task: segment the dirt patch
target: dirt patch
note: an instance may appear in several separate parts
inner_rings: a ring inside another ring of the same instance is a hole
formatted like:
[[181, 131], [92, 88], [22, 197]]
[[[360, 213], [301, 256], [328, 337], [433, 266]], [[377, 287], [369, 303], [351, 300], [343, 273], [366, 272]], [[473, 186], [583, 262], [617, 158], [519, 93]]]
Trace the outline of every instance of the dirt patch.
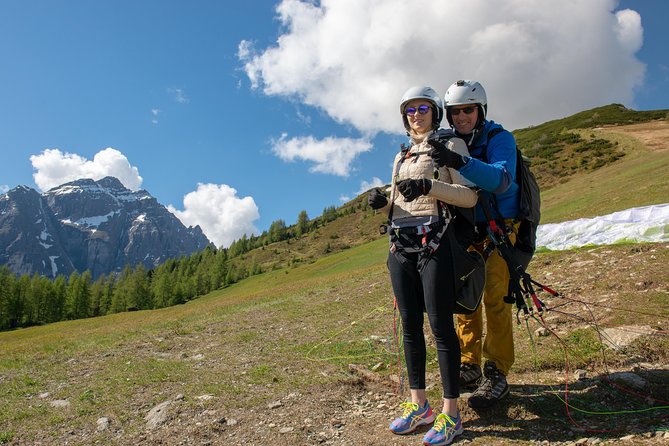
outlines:
[[660, 121], [654, 121], [637, 124], [622, 126], [616, 126], [601, 128], [597, 128], [592, 130], [604, 130], [608, 132], [620, 133], [628, 135], [638, 139], [650, 150], [655, 151], [664, 151], [669, 150], [669, 120], [662, 120]]

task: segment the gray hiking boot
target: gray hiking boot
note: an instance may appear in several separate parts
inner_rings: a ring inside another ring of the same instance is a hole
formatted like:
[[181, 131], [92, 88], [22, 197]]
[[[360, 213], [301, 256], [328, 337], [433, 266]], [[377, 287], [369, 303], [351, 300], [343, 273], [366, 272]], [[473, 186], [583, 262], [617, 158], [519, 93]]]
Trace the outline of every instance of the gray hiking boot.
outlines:
[[460, 387], [475, 387], [478, 383], [482, 376], [481, 368], [479, 364], [466, 363], [462, 363], [460, 369], [459, 377], [459, 381]]
[[489, 408], [505, 397], [509, 392], [509, 387], [505, 376], [497, 369], [496, 364], [492, 361], [486, 361], [483, 371], [483, 378], [478, 388], [472, 394], [468, 400], [468, 404], [471, 408], [480, 409]]

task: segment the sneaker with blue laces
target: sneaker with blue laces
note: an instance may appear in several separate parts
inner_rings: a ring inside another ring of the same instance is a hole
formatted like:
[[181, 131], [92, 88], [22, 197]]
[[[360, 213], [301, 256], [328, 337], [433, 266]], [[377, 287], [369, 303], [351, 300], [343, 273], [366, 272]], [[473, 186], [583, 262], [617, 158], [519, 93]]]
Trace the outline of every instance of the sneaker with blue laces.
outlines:
[[423, 445], [428, 446], [441, 446], [451, 444], [455, 438], [464, 432], [461, 417], [459, 413], [455, 419], [443, 413], [442, 413], [437, 416], [434, 426], [427, 432], [423, 438]]
[[435, 417], [429, 404], [426, 400], [424, 407], [420, 407], [417, 403], [407, 402], [400, 404], [400, 408], [404, 410], [403, 415], [392, 422], [389, 427], [394, 434], [401, 435], [413, 432], [420, 426], [429, 424], [434, 421]]

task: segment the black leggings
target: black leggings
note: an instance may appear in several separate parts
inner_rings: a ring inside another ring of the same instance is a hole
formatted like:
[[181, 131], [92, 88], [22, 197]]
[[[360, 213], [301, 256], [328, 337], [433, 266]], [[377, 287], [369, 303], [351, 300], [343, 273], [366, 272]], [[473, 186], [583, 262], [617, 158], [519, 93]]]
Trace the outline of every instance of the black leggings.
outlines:
[[389, 254], [387, 263], [398, 308], [402, 321], [405, 356], [410, 389], [425, 389], [426, 359], [426, 345], [423, 331], [424, 311], [426, 311], [436, 345], [444, 398], [459, 398], [460, 347], [453, 322], [453, 309], [455, 297], [453, 263], [450, 247], [446, 240], [442, 240], [439, 247], [420, 272], [417, 263], [419, 259], [419, 253], [404, 253], [400, 250]]

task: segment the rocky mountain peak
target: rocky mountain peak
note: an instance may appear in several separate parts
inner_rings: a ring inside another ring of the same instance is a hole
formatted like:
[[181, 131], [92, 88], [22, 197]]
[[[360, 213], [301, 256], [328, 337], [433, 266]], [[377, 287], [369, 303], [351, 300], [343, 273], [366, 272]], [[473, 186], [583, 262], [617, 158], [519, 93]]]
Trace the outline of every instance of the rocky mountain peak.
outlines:
[[100, 180], [80, 179], [55, 187], [42, 194], [25, 186], [14, 188], [0, 198], [0, 264], [6, 264], [17, 274], [38, 274], [53, 277], [59, 274], [69, 275], [74, 271], [90, 270], [94, 277], [120, 271], [128, 264], [134, 266], [141, 263], [148, 268], [153, 268], [169, 258], [188, 255], [211, 244], [199, 227], [187, 228], [172, 214], [145, 190], [133, 191], [126, 188], [116, 177], [106, 177]]

